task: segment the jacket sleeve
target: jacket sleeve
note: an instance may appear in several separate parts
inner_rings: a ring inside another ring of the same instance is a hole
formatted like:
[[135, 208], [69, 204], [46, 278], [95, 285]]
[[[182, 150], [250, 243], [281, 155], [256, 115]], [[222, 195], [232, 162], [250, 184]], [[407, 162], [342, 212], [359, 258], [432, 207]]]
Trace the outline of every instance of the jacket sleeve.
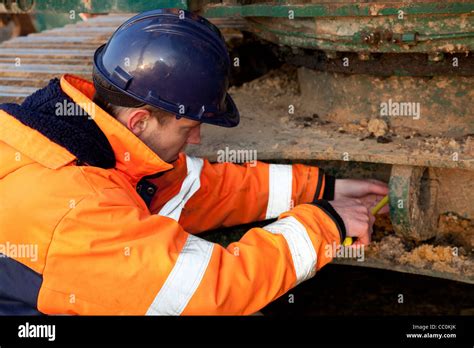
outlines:
[[324, 174], [323, 170], [316, 167], [298, 164], [292, 165], [270, 164], [258, 161], [241, 165], [229, 163], [211, 163], [204, 159], [187, 156], [182, 154], [175, 165], [175, 169], [154, 181], [158, 188], [158, 193], [152, 201], [151, 208], [152, 213], [170, 217], [178, 221], [189, 233], [196, 233], [224, 226], [224, 227], [271, 219], [299, 204], [312, 202], [321, 198], [331, 199], [334, 188], [334, 178]]
[[49, 250], [38, 300], [38, 309], [45, 314], [123, 315], [200, 315], [204, 314], [233, 315], [254, 313], [299, 283], [313, 276], [317, 270], [330, 261], [332, 256], [328, 249], [341, 242], [340, 225], [327, 208], [314, 205], [300, 205], [280, 216], [279, 220], [263, 228], [253, 228], [246, 233], [241, 240], [224, 248], [187, 233], [175, 220], [157, 215], [151, 215], [145, 206], [137, 206], [126, 191], [117, 188], [100, 191], [93, 196], [85, 198], [66, 214], [57, 226]]

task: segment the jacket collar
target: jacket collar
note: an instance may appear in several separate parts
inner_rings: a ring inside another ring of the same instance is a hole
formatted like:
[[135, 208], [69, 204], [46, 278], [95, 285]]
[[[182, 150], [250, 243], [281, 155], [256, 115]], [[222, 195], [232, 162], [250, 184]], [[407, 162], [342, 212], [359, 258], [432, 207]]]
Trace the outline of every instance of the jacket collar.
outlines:
[[94, 91], [93, 83], [76, 76], [66, 74], [61, 79], [61, 88], [77, 105], [90, 105], [91, 109], [90, 112], [93, 119], [105, 135], [110, 143], [114, 152], [116, 160], [116, 169], [123, 172], [132, 178], [138, 180], [143, 177], [172, 169], [174, 166], [164, 161], [137, 137], [118, 121], [97, 105], [92, 102]]
[[[173, 165], [165, 162], [138, 138], [118, 121], [97, 105], [92, 102], [94, 88], [92, 83], [76, 76], [70, 75], [64, 75], [61, 79], [60, 84], [61, 90], [78, 105], [86, 110], [100, 130], [101, 136], [105, 136], [110, 144], [111, 151], [105, 147], [101, 150], [109, 152], [115, 156], [115, 168], [129, 177], [132, 182], [136, 182], [143, 177], [172, 169]], [[45, 94], [30, 99], [37, 103], [29, 106], [26, 99], [21, 107], [15, 104], [5, 104], [1, 107], [9, 113], [7, 114], [0, 110], [0, 139], [30, 158], [49, 168], [56, 169], [68, 164], [80, 157], [76, 151], [71, 150], [71, 145], [66, 148], [56, 139], [51, 139], [45, 132], [37, 129], [45, 125], [37, 124], [33, 127], [27, 122], [37, 122], [39, 118], [33, 116], [43, 105], [51, 100], [50, 95], [39, 103], [38, 99]], [[20, 113], [25, 109], [29, 111], [23, 113], [23, 117], [3, 117], [14, 114], [10, 110]], [[62, 123], [62, 127], [69, 127], [69, 131], [75, 131], [75, 127], [71, 127], [75, 121]], [[93, 130], [89, 129], [89, 133], [97, 134]], [[89, 150], [88, 157], [92, 156]], [[24, 116], [28, 113], [33, 114]]]

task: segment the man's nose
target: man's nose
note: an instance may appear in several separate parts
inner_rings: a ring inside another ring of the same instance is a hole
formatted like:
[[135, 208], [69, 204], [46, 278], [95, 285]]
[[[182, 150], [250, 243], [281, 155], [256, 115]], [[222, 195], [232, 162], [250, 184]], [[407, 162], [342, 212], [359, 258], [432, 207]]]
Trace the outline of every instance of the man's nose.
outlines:
[[191, 131], [187, 140], [187, 143], [190, 144], [200, 144], [201, 142], [201, 138], [200, 131], [201, 125], [198, 126]]

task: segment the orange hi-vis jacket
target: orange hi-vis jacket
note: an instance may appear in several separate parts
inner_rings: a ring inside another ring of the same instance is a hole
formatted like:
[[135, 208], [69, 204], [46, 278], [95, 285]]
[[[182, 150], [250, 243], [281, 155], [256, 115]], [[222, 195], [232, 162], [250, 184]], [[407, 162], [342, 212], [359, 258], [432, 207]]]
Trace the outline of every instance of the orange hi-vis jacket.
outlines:
[[[123, 125], [91, 101], [94, 91], [93, 83], [71, 75], [65, 75], [27, 98], [23, 104], [0, 104], [0, 265], [0, 314], [169, 315], [234, 315], [254, 313], [298, 284], [310, 278], [332, 259], [327, 247], [340, 243], [345, 234], [342, 220], [323, 197], [334, 188], [334, 180], [315, 167], [303, 165], [280, 165], [257, 162], [256, 166], [225, 163], [213, 163], [181, 153], [178, 160], [171, 164], [163, 161]], [[199, 233], [213, 228], [247, 223], [272, 218], [279, 219], [262, 228], [252, 228], [238, 241], [225, 248], [200, 238]], [[78, 111], [88, 111], [79, 117]]]

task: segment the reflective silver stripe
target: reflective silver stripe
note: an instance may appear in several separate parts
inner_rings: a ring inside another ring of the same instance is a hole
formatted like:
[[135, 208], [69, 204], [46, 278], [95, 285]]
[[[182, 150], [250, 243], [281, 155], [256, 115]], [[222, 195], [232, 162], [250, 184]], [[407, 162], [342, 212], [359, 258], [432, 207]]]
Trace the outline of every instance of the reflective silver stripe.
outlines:
[[291, 207], [292, 185], [292, 165], [287, 165], [269, 164], [269, 194], [266, 215], [266, 219], [278, 217], [283, 212], [288, 211]]
[[277, 221], [262, 228], [274, 234], [282, 234], [288, 244], [292, 257], [297, 278], [296, 285], [314, 276], [316, 269], [317, 255], [313, 245], [304, 225], [299, 222], [296, 218], [290, 216]]
[[158, 214], [160, 215], [169, 217], [178, 222], [183, 208], [187, 202], [200, 187], [200, 177], [203, 166], [203, 159], [189, 156], [186, 156], [187, 175], [183, 182], [180, 190], [178, 194], [168, 201], [162, 208]]
[[180, 315], [186, 307], [201, 282], [212, 255], [214, 244], [206, 241], [193, 235], [189, 235], [185, 244], [172, 270], [167, 279], [147, 311], [146, 315]]

